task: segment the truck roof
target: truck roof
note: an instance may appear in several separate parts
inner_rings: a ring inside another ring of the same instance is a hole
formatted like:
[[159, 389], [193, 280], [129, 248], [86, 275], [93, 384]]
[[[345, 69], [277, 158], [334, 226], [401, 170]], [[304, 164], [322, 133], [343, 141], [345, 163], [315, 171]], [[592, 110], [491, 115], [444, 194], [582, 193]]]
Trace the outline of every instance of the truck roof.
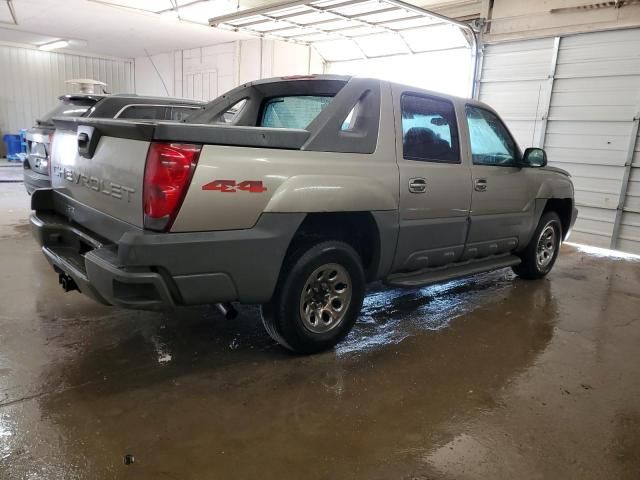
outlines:
[[447, 99], [456, 104], [471, 104], [478, 105], [493, 111], [491, 107], [477, 100], [452, 95], [400, 83], [375, 78], [355, 76], [326, 74], [312, 74], [310, 75], [297, 75], [266, 78], [244, 83], [209, 102], [201, 113], [193, 115], [189, 121], [193, 123], [207, 123], [217, 116], [231, 108], [243, 99], [256, 100], [258, 96], [263, 99], [276, 96], [299, 95], [324, 95], [335, 96], [345, 87], [356, 82], [361, 85], [368, 85], [372, 88], [380, 89], [383, 84], [397, 86], [404, 90]]
[[146, 103], [151, 103], [155, 102], [164, 104], [169, 103], [173, 104], [177, 103], [189, 105], [204, 105], [208, 102], [197, 100], [174, 97], [168, 97], [146, 96], [133, 93], [119, 93], [117, 94], [67, 94], [59, 96], [58, 99], [62, 101], [66, 100], [70, 101], [88, 99], [96, 101], [107, 99], [126, 99], [137, 100]]
[[136, 101], [141, 100], [147, 103], [153, 103], [155, 102], [164, 104], [169, 103], [173, 104], [200, 105], [205, 105], [207, 102], [199, 100], [190, 99], [175, 97], [165, 97], [149, 96], [127, 93], [121, 93], [117, 94], [111, 94], [104, 97], [107, 99], [128, 99]]
[[399, 86], [407, 90], [417, 91], [441, 97], [466, 101], [470, 100], [469, 98], [461, 97], [423, 88], [397, 82], [393, 82], [377, 78], [352, 75], [320, 74], [311, 74], [307, 75], [297, 75], [276, 77], [272, 77], [248, 82], [236, 88], [271, 84], [288, 81], [312, 81], [316, 80], [321, 81], [338, 81], [348, 83], [351, 79], [358, 78], [364, 80], [375, 82], [386, 83]]

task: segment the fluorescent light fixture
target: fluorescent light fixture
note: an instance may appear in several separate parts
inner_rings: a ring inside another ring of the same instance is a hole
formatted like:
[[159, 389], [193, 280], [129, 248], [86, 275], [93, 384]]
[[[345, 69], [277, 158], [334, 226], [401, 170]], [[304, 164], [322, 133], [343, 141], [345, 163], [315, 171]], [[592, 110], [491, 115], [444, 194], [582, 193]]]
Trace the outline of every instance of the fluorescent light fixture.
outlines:
[[41, 45], [38, 48], [41, 50], [46, 51], [50, 51], [56, 49], [65, 48], [69, 46], [69, 42], [66, 40], [58, 40], [60, 41], [56, 41], [49, 43]]

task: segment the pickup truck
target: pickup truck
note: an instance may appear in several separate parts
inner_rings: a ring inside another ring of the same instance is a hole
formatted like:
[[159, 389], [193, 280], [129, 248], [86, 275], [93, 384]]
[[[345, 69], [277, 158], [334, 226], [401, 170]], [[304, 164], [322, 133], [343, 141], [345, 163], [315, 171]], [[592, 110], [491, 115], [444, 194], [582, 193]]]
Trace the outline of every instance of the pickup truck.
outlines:
[[496, 112], [481, 102], [448, 96], [375, 79], [320, 75], [269, 79], [244, 84], [219, 97], [184, 122], [141, 122], [85, 118], [59, 119], [53, 145], [53, 186], [33, 194], [31, 221], [36, 237], [65, 290], [78, 290], [105, 304], [142, 309], [163, 309], [181, 305], [215, 304], [232, 314], [232, 302], [261, 305], [264, 328], [278, 342], [294, 352], [309, 353], [329, 349], [347, 335], [359, 315], [368, 282], [383, 281], [389, 286], [413, 288], [490, 270], [511, 267], [523, 279], [538, 279], [549, 273], [576, 218], [573, 183], [566, 171], [548, 166], [545, 151], [532, 147], [522, 152]]

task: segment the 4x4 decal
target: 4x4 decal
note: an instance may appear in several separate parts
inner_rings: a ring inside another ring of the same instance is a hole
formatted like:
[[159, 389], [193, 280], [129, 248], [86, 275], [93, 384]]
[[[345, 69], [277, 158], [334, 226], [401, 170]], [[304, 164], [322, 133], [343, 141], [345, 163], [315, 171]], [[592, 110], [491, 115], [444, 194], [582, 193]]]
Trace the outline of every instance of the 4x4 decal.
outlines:
[[234, 180], [215, 180], [202, 186], [202, 190], [209, 190], [218, 191], [226, 193], [233, 193], [237, 191], [244, 191], [252, 193], [261, 193], [267, 190], [262, 181], [246, 180], [238, 183]]

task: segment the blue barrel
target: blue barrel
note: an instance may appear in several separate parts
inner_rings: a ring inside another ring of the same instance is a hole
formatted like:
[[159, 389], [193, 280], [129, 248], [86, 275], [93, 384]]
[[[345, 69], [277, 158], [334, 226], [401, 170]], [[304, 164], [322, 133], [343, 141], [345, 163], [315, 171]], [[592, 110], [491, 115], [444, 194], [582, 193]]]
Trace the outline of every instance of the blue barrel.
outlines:
[[2, 137], [6, 147], [6, 156], [8, 160], [20, 160], [18, 154], [22, 152], [21, 138], [20, 135], [15, 135], [7, 134]]

